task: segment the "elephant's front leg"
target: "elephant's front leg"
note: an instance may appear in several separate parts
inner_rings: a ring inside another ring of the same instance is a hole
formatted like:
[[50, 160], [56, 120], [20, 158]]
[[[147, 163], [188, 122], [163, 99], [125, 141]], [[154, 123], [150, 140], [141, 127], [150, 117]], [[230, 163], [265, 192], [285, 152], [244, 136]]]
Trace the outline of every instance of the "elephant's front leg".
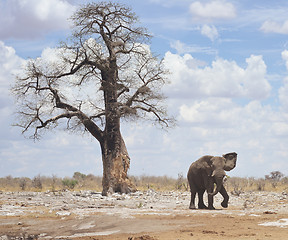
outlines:
[[221, 192], [219, 193], [223, 196], [224, 200], [222, 201], [221, 205], [223, 208], [227, 208], [228, 206], [229, 196], [224, 186], [222, 186], [222, 187], [219, 192]]
[[213, 210], [215, 209], [213, 205], [214, 201], [214, 196], [212, 195], [214, 188], [214, 182], [212, 177], [210, 177], [206, 180], [208, 180], [207, 182], [207, 186], [208, 202], [208, 209]]

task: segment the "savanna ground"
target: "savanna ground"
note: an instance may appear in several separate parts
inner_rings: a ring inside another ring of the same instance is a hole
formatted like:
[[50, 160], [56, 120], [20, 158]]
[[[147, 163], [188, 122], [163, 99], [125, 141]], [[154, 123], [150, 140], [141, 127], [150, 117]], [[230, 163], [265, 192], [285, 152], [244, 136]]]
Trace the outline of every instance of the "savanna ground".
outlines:
[[[97, 239], [101, 240], [110, 239], [152, 240], [165, 239], [257, 239], [288, 239], [288, 184], [286, 178], [273, 179], [271, 175], [261, 179], [255, 179], [229, 178], [225, 184], [230, 194], [230, 204], [227, 210], [220, 207], [221, 196], [216, 195], [215, 204], [216, 210], [188, 210], [190, 194], [187, 190], [187, 184], [182, 175], [175, 179], [164, 177], [134, 177], [134, 181], [140, 191], [131, 194], [123, 195], [116, 194], [106, 197], [100, 196], [101, 180], [94, 176], [75, 173], [72, 178], [43, 177], [38, 176], [33, 179], [22, 179], [8, 177], [0, 179], [0, 235], [0, 239]], [[94, 181], [94, 187], [89, 185]], [[97, 186], [99, 182], [99, 190]]]

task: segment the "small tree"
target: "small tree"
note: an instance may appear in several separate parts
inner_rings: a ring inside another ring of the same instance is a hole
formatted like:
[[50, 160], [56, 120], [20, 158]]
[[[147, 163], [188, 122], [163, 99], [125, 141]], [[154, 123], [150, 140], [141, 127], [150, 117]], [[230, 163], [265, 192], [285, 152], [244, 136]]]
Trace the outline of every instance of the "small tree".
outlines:
[[43, 134], [45, 129], [51, 129], [63, 124], [67, 130], [72, 131], [79, 130], [90, 133], [100, 144], [103, 163], [103, 195], [115, 192], [127, 193], [136, 189], [127, 176], [127, 172], [130, 167], [130, 159], [120, 131], [120, 119], [146, 119], [155, 121], [163, 126], [168, 127], [173, 119], [167, 117], [166, 110], [162, 105], [164, 97], [161, 93], [161, 88], [166, 81], [166, 73], [161, 62], [151, 53], [147, 44], [151, 37], [145, 28], [139, 27], [137, 18], [130, 8], [114, 2], [88, 3], [73, 15], [74, 30], [71, 40], [61, 44], [52, 60], [48, 61], [42, 58], [30, 59], [22, 76], [18, 78], [13, 89], [19, 101], [19, 121], [17, 125], [23, 128], [23, 134], [33, 129], [31, 137], [36, 140]]
[[70, 189], [74, 189], [74, 188], [78, 183], [79, 182], [75, 179], [72, 179], [66, 178], [62, 180], [62, 183], [64, 187], [68, 187]]
[[57, 176], [53, 174], [52, 176], [51, 191], [53, 192], [57, 191], [56, 190]]
[[186, 180], [183, 176], [183, 173], [178, 173], [178, 177], [176, 183], [176, 187], [175, 185], [176, 190], [181, 190], [182, 188], [186, 191], [188, 190], [188, 186], [186, 182]]
[[269, 175], [265, 175], [265, 179], [270, 180], [276, 181], [279, 182], [284, 176], [284, 174], [279, 171], [273, 171], [269, 173], [271, 174]]
[[37, 189], [42, 190], [42, 180], [40, 175], [36, 176], [35, 176], [32, 181], [32, 186]]
[[22, 191], [24, 191], [26, 189], [27, 185], [27, 178], [23, 177], [19, 179], [19, 185]]
[[85, 174], [78, 172], [74, 172], [73, 177], [74, 179], [79, 180], [84, 180], [87, 176]]
[[284, 174], [283, 174], [279, 171], [273, 171], [269, 173], [271, 174], [269, 175], [265, 175], [265, 179], [268, 180], [270, 180], [273, 187], [276, 188], [277, 186], [277, 185], [284, 176]]

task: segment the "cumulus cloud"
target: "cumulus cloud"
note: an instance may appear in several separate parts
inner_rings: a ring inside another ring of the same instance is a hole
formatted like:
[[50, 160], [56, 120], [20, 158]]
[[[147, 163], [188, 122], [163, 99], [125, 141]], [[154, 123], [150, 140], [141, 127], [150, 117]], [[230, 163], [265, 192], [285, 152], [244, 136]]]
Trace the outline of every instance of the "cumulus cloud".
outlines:
[[[0, 136], [0, 152], [8, 147], [7, 145], [9, 145], [8, 140], [12, 138], [11, 129], [11, 125], [13, 121], [13, 113], [14, 109], [12, 97], [10, 93], [10, 89], [14, 82], [14, 78], [18, 71], [20, 66], [24, 63], [24, 60], [17, 56], [13, 48], [5, 45], [1, 40], [0, 43], [0, 117], [0, 123], [1, 127]], [[6, 158], [1, 158], [1, 153], [0, 156], [1, 160]]]
[[[0, 157], [1, 161], [0, 172], [1, 177], [8, 175], [32, 177], [40, 173], [45, 175], [58, 174], [62, 176], [78, 171], [97, 174], [101, 174], [102, 170], [101, 165], [101, 158], [100, 149], [97, 143], [89, 137], [84, 139], [82, 136], [73, 135], [59, 131], [47, 134], [43, 140], [36, 144], [24, 138], [21, 134], [21, 129], [16, 127], [11, 126], [15, 121], [13, 117], [15, 110], [12, 97], [10, 93], [10, 88], [14, 83], [15, 76], [19, 73], [20, 67], [25, 64], [25, 60], [19, 57], [13, 48], [0, 41], [0, 124], [1, 128], [0, 135]], [[52, 60], [55, 55], [55, 51], [48, 49], [43, 50], [42, 57]], [[84, 159], [80, 165], [78, 159]], [[77, 148], [81, 149], [78, 151], [72, 151]], [[33, 171], [30, 170], [33, 165]], [[39, 155], [41, 159], [39, 162]]]
[[220, 19], [230, 19], [236, 17], [236, 9], [233, 4], [228, 2], [224, 0], [212, 0], [212, 1], [205, 3], [198, 1], [191, 3], [190, 8], [190, 12], [195, 20], [201, 20], [208, 21]]
[[282, 23], [276, 22], [277, 21], [268, 20], [264, 22], [260, 28], [260, 30], [266, 33], [275, 33], [284, 34], [288, 34], [288, 20], [287, 20]]
[[45, 34], [45, 32], [52, 30], [56, 30], [65, 29], [69, 27], [68, 19], [75, 10], [75, 6], [71, 5], [68, 1], [64, 0], [8, 0], [10, 1], [5, 1], [0, 4], [0, 20], [1, 24], [0, 33], [0, 39], [17, 38], [33, 38], [40, 35]]
[[288, 50], [284, 50], [281, 54], [282, 58], [285, 62], [285, 65], [288, 71]]
[[[180, 106], [179, 115], [180, 113], [179, 121], [182, 122], [182, 126], [186, 126], [182, 133], [183, 142], [192, 142], [191, 148], [200, 156], [209, 153], [216, 155], [231, 151], [236, 151], [239, 155], [239, 160], [237, 168], [237, 173], [250, 175], [253, 170], [247, 169], [248, 162], [252, 168], [257, 167], [260, 161], [262, 163], [260, 171], [267, 171], [278, 170], [271, 159], [279, 159], [277, 167], [281, 166], [280, 170], [288, 164], [281, 160], [288, 146], [285, 140], [288, 136], [288, 129], [287, 116], [281, 112], [275, 111], [268, 105], [264, 105], [259, 101], [251, 101], [243, 105], [236, 104], [232, 99], [224, 98], [207, 98], [202, 100], [195, 100], [184, 103]], [[254, 172], [254, 176], [258, 174]]]
[[261, 99], [267, 98], [270, 95], [271, 87], [266, 78], [266, 65], [261, 56], [256, 56], [252, 55], [246, 59], [247, 68], [240, 67], [235, 61], [230, 61], [219, 58], [212, 62], [211, 66], [199, 66], [195, 65], [196, 60], [190, 54], [186, 54], [183, 56], [169, 52], [167, 52], [164, 59], [166, 67], [171, 71], [171, 83], [168, 89], [169, 94], [180, 97], [186, 97], [195, 99], [205, 97], [219, 97], [238, 98]]
[[[179, 158], [178, 164], [183, 168], [182, 159], [187, 164], [205, 154], [219, 155], [231, 151], [236, 151], [239, 155], [239, 161], [237, 165], [237, 174], [248, 176], [257, 175], [252, 169], [257, 168], [262, 176], [266, 172], [287, 168], [287, 163], [283, 160], [287, 154], [287, 142], [283, 140], [288, 138], [288, 114], [263, 103], [262, 99], [269, 98], [271, 87], [267, 79], [267, 71], [265, 62], [261, 56], [252, 55], [246, 59], [246, 66], [233, 61], [217, 58], [210, 64], [202, 65], [190, 54], [179, 55], [167, 52], [164, 59], [165, 64], [171, 71], [170, 80], [171, 84], [166, 90], [170, 98], [170, 108], [178, 108], [178, 122], [181, 127], [177, 129], [166, 143], [173, 142], [173, 147], [169, 148], [171, 158]], [[288, 52], [284, 51], [282, 56], [286, 63], [288, 59]], [[288, 96], [288, 80], [287, 83], [287, 91], [282, 94]], [[279, 159], [276, 164], [270, 159]], [[251, 170], [247, 168], [247, 164], [251, 165]], [[237, 97], [245, 101], [237, 101]], [[185, 144], [189, 142], [189, 147]], [[175, 148], [175, 153], [171, 150]]]
[[210, 26], [206, 24], [202, 26], [201, 30], [201, 34], [207, 37], [212, 41], [216, 40], [219, 36], [218, 32], [215, 26], [213, 25]]
[[225, 98], [209, 98], [206, 100], [197, 100], [190, 106], [186, 104], [181, 105], [180, 110], [180, 118], [185, 121], [190, 122], [195, 124], [212, 125], [216, 126], [222, 125], [226, 127], [232, 123], [234, 124], [234, 121], [230, 121], [232, 117], [236, 117], [238, 111], [235, 106], [231, 99]]
[[24, 62], [24, 60], [17, 56], [15, 51], [12, 47], [6, 46], [1, 40], [0, 42], [0, 96], [1, 100], [3, 100], [9, 98], [9, 89], [13, 82], [14, 76], [19, 68]]
[[[287, 77], [283, 79], [283, 84], [279, 89], [279, 98], [281, 105], [285, 111], [288, 111], [288, 77]], [[282, 59], [285, 61], [285, 65], [288, 71], [288, 50], [284, 50], [281, 54], [282, 55]]]
[[[264, 97], [269, 95], [270, 86], [266, 79], [266, 66], [261, 56], [251, 56], [246, 59], [246, 67], [240, 67], [236, 62], [223, 59], [216, 59], [208, 65], [189, 54], [180, 55], [168, 52], [165, 56], [165, 65], [171, 69], [171, 86], [166, 89], [170, 93], [177, 93], [175, 98], [169, 97], [169, 112], [176, 108], [180, 126], [166, 133], [159, 132], [150, 126], [134, 123], [132, 129], [130, 123], [123, 127], [123, 135], [127, 145], [131, 159], [131, 174], [139, 174], [170, 175], [174, 176], [180, 172], [185, 173], [192, 161], [205, 154], [219, 155], [231, 151], [239, 152], [239, 158], [236, 169], [228, 175], [253, 176], [275, 170], [287, 169], [287, 160], [282, 160], [287, 158], [288, 119], [286, 114], [275, 111], [268, 105], [262, 105], [258, 97]], [[33, 165], [38, 173], [49, 175], [57, 173], [63, 176], [78, 171], [88, 173], [101, 174], [101, 156], [99, 147], [96, 141], [86, 140], [78, 136], [68, 135], [58, 131], [48, 135], [39, 143], [35, 144], [19, 138], [8, 141], [7, 136], [12, 134], [7, 121], [11, 110], [2, 108], [0, 113], [2, 118], [1, 126], [5, 128], [0, 141], [0, 158], [6, 160], [3, 166], [4, 172], [17, 176], [34, 176], [29, 166]], [[3, 89], [7, 87], [6, 79], [12, 79], [10, 72], [15, 70], [23, 60], [17, 56], [14, 49], [0, 42], [0, 76]], [[46, 48], [42, 53], [42, 58], [52, 59], [56, 56], [53, 49]], [[240, 96], [252, 98], [245, 104], [237, 104], [233, 99]], [[288, 55], [284, 50], [281, 57], [286, 61]], [[78, 165], [81, 157], [85, 160], [82, 165]], [[279, 159], [276, 164], [270, 159]], [[247, 163], [252, 167], [247, 170]], [[76, 152], [71, 149], [81, 149]], [[254, 168], [260, 169], [255, 173]], [[262, 170], [258, 165], [260, 161]], [[38, 161], [41, 154], [41, 162]], [[255, 85], [251, 84], [255, 81]]]
[[207, 129], [207, 128], [223, 128], [227, 129], [232, 128], [235, 132], [240, 130], [245, 131], [248, 135], [250, 130], [257, 131], [264, 130], [269, 119], [272, 120], [270, 115], [271, 109], [268, 107], [262, 106], [259, 101], [252, 101], [247, 104], [243, 106], [238, 105], [228, 98], [208, 98], [204, 100], [195, 100], [191, 105], [183, 104], [180, 108], [180, 117], [185, 121], [190, 122], [196, 124], [200, 124]]

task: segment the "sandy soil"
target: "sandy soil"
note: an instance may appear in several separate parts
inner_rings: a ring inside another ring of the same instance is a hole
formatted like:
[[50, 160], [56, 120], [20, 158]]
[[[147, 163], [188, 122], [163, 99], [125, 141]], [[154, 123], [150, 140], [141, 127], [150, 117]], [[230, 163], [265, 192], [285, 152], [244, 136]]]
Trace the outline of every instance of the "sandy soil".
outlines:
[[221, 196], [216, 196], [215, 206], [218, 210], [189, 210], [190, 193], [172, 192], [161, 193], [152, 191], [138, 192], [128, 195], [121, 195], [115, 194], [108, 197], [103, 197], [98, 193], [89, 191], [77, 192], [36, 193], [32, 192], [17, 193], [13, 192], [0, 192], [0, 240], [17, 239], [99, 239], [152, 240], [169, 239], [173, 240], [200, 239], [288, 239], [288, 197], [287, 193], [260, 192], [244, 193], [239, 196], [230, 196], [230, 204], [227, 210], [220, 207]]

